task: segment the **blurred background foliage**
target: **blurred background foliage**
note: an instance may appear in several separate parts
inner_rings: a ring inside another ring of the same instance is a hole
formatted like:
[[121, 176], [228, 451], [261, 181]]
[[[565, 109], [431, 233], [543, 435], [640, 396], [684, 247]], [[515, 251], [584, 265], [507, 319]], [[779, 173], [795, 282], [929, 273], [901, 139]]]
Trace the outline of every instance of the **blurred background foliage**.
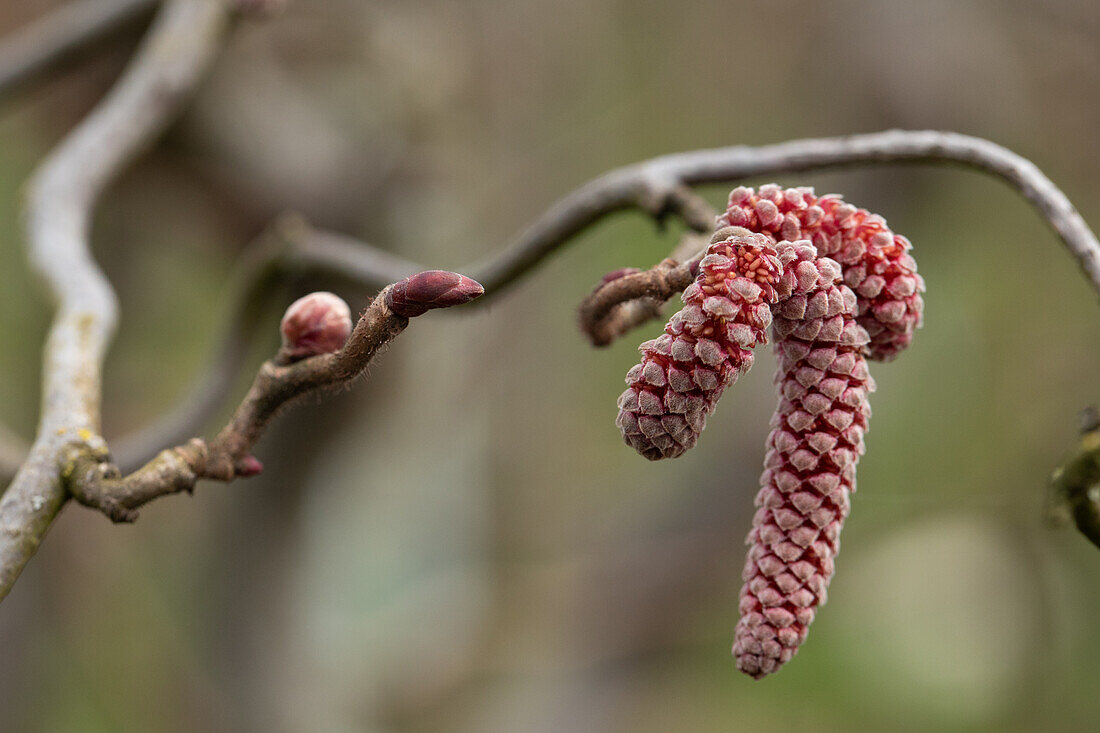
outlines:
[[[605, 351], [590, 350], [575, 328], [574, 306], [605, 270], [657, 263], [677, 239], [630, 213], [596, 227], [489, 306], [418, 320], [353, 391], [289, 412], [259, 446], [264, 476], [151, 504], [135, 526], [117, 527], [81, 507], [68, 508], [0, 612], [0, 729], [15, 731], [727, 731], [731, 730], [1096, 731], [1100, 677], [1100, 557], [1077, 533], [1043, 521], [1047, 475], [1074, 439], [1076, 411], [1099, 398], [1100, 328], [1095, 294], [1034, 212], [997, 180], [950, 168], [893, 167], [784, 177], [777, 182], [840, 192], [910, 237], [928, 286], [925, 330], [897, 363], [875, 366], [874, 420], [829, 600], [798, 657], [778, 675], [758, 683], [736, 672], [730, 653], [746, 534], [773, 401], [770, 353], [723, 400], [698, 448], [677, 462], [648, 464], [622, 444], [613, 423], [622, 377], [657, 324]], [[990, 138], [1034, 159], [1100, 227], [1100, 5], [1090, 0], [735, 2], [294, 0], [277, 19], [242, 25], [192, 108], [154, 151], [128, 172], [98, 209], [94, 245], [122, 300], [122, 326], [107, 365], [105, 429], [109, 437], [140, 428], [182, 397], [212, 344], [234, 262], [249, 240], [286, 208], [431, 266], [453, 268], [492, 253], [561, 194], [609, 168], [670, 151], [897, 128], [946, 128]], [[50, 310], [25, 266], [19, 208], [21, 186], [37, 161], [104, 93], [134, 46], [124, 39], [89, 55], [77, 66], [0, 104], [0, 418], [30, 437], [36, 416], [40, 347]], [[60, 3], [28, 0], [0, 5], [0, 31], [11, 31]], [[288, 297], [273, 304], [250, 368], [271, 352]], [[340, 290], [358, 308], [369, 294]], [[726, 189], [704, 191], [721, 205]]]

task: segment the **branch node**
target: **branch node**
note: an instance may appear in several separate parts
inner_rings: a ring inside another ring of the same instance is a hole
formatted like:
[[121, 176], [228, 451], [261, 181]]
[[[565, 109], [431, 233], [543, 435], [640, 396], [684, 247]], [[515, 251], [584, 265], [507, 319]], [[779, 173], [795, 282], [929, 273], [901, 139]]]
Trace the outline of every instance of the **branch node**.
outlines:
[[660, 316], [662, 304], [688, 286], [694, 278], [692, 271], [696, 260], [680, 263], [671, 258], [667, 258], [649, 270], [639, 271], [633, 268], [625, 268], [608, 273], [578, 307], [578, 318], [581, 329], [594, 347], [606, 346], [633, 328]]

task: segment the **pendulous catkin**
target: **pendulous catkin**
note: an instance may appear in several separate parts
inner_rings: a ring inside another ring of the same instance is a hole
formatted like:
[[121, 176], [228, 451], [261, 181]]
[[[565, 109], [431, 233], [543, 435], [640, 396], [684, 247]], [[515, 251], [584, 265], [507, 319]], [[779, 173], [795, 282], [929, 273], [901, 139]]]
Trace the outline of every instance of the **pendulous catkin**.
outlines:
[[909, 345], [922, 320], [924, 282], [917, 272], [907, 239], [890, 231], [883, 218], [852, 206], [836, 195], [816, 196], [811, 189], [765, 185], [758, 192], [741, 186], [730, 193], [728, 210], [718, 217], [714, 241], [701, 261], [697, 279], [683, 294], [684, 308], [672, 317], [661, 337], [641, 344], [642, 360], [627, 375], [628, 388], [620, 397], [617, 423], [627, 443], [649, 459], [675, 458], [694, 445], [721, 393], [753, 364], [752, 348], [767, 341], [766, 330], [771, 324], [779, 363], [776, 379], [779, 395], [753, 519], [733, 651], [739, 668], [757, 679], [775, 671], [795, 654], [825, 596], [833, 571], [842, 523], [848, 514], [870, 412], [867, 395], [874, 390], [866, 359], [889, 361]]
[[773, 420], [753, 525], [746, 541], [749, 545], [740, 604], [741, 617], [732, 649], [739, 669], [759, 679], [790, 659], [803, 641], [818, 606], [824, 603], [839, 544], [839, 533], [850, 508], [849, 495], [855, 491], [856, 463], [864, 451], [863, 439], [870, 413], [868, 395], [874, 388], [862, 351], [869, 341], [867, 331], [856, 322], [856, 296], [841, 280], [841, 268], [834, 260], [818, 256], [815, 247], [804, 241], [779, 243], [778, 254], [784, 267], [773, 326], [779, 360], [777, 379], [779, 403]]
[[710, 245], [700, 264], [697, 280], [682, 293], [684, 307], [670, 319], [662, 336], [641, 345], [642, 361], [627, 373], [628, 389], [620, 395], [617, 423], [626, 441], [644, 456], [652, 460], [675, 457], [694, 446], [722, 392], [753, 365], [752, 348], [767, 341], [766, 331], [772, 320], [771, 307], [778, 297], [774, 286], [782, 273], [773, 242], [765, 236], [742, 231]]

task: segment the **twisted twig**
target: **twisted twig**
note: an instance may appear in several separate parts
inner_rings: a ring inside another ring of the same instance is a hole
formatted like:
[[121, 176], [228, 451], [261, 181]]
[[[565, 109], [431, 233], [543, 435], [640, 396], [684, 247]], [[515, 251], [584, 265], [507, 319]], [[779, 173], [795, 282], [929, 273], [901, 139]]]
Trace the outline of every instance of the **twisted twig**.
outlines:
[[689, 285], [694, 276], [698, 261], [707, 245], [707, 236], [713, 228], [716, 213], [708, 202], [685, 185], [673, 188], [666, 200], [666, 209], [677, 214], [691, 228], [682, 237], [670, 256], [646, 272], [628, 269], [608, 273], [578, 308], [579, 323], [582, 331], [594, 346], [604, 346], [633, 329], [660, 316], [662, 304]]
[[105, 99], [42, 163], [28, 188], [27, 223], [31, 264], [46, 282], [58, 306], [46, 343], [43, 372], [43, 408], [37, 436], [29, 455], [0, 501], [0, 598], [5, 597], [68, 496], [60, 478], [60, 455], [74, 439], [96, 450], [104, 445], [99, 433], [102, 361], [116, 322], [116, 303], [113, 291], [90, 254], [87, 237], [96, 200], [117, 173], [161, 131], [179, 109], [213, 59], [227, 25], [228, 12], [220, 0], [172, 0], [164, 8], [131, 65]]
[[151, 462], [123, 478], [103, 448], [74, 442], [66, 449], [63, 476], [72, 495], [82, 504], [101, 510], [114, 521], [133, 521], [138, 507], [160, 496], [191, 490], [200, 478], [228, 481], [257, 473], [263, 468], [249, 453], [276, 413], [287, 402], [325, 387], [348, 382], [360, 374], [380, 350], [407, 327], [410, 318], [434, 308], [461, 304], [479, 296], [483, 292], [478, 284], [450, 273], [422, 273], [385, 288], [364, 312], [342, 348], [333, 353], [324, 353], [292, 363], [279, 357], [262, 365], [250, 390], [225, 427], [210, 442], [196, 438], [174, 448], [161, 451]]
[[123, 471], [136, 468], [166, 446], [180, 443], [201, 430], [226, 402], [246, 356], [251, 336], [255, 333], [265, 303], [279, 291], [280, 284], [301, 273], [320, 272], [348, 279], [359, 289], [370, 292], [426, 268], [345, 236], [312, 228], [299, 215], [287, 214], [280, 217], [246, 250], [227, 289], [226, 315], [218, 321], [221, 333], [208, 363], [183, 399], [171, 410], [151, 424], [112, 442], [112, 454]]
[[685, 289], [695, 278], [693, 271], [699, 262], [696, 258], [682, 263], [670, 257], [648, 270], [642, 271], [629, 268], [608, 273], [577, 309], [581, 330], [594, 346], [606, 346], [616, 338], [643, 323], [659, 317], [662, 304]]
[[151, 15], [159, 0], [79, 0], [66, 3], [46, 16], [14, 32], [0, 43], [0, 98], [65, 63], [85, 48], [111, 35], [121, 28], [137, 23]]

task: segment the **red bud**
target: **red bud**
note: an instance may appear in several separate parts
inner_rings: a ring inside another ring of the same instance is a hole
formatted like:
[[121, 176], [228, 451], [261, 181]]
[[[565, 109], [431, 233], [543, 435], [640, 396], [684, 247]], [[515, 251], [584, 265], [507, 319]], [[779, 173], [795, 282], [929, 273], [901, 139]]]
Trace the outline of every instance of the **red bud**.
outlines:
[[478, 282], [457, 273], [439, 270], [432, 270], [419, 273], [394, 284], [387, 294], [387, 305], [395, 314], [410, 318], [420, 315], [431, 309], [450, 307], [466, 303], [484, 294], [484, 289]]
[[249, 477], [257, 475], [263, 471], [264, 467], [261, 461], [254, 456], [248, 455], [238, 461], [235, 467], [235, 472], [238, 477]]
[[287, 310], [282, 320], [283, 348], [282, 352], [287, 361], [294, 361], [318, 354], [334, 352], [342, 348], [350, 333], [352, 324], [349, 306], [340, 298], [330, 292], [314, 292], [295, 301]]

